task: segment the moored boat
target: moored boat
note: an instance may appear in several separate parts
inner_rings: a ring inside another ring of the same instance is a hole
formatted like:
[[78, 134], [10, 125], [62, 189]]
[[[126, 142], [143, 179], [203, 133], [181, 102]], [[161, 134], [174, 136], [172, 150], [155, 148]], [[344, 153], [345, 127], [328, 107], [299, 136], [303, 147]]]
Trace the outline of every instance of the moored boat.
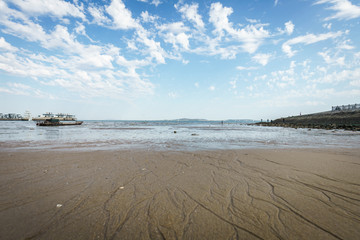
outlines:
[[67, 126], [76, 125], [80, 125], [84, 122], [83, 121], [79, 121], [61, 122], [59, 119], [55, 118], [50, 118], [43, 121], [40, 121], [35, 124], [38, 126]]
[[50, 113], [52, 112], [47, 112], [47, 113], [40, 115], [37, 117], [32, 118], [33, 121], [44, 121], [48, 119], [58, 119], [60, 121], [75, 121], [77, 120], [74, 115], [60, 113], [56, 114]]

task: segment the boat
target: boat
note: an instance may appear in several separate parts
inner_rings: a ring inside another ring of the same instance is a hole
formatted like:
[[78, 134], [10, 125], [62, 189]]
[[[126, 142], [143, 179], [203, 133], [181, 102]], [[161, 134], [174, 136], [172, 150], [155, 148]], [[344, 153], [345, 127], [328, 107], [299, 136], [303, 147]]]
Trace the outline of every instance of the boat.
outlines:
[[46, 119], [43, 121], [39, 121], [35, 124], [38, 126], [65, 126], [80, 125], [84, 122], [83, 121], [79, 121], [61, 122], [59, 119], [55, 118], [48, 118], [50, 119]]
[[84, 122], [82, 121], [77, 121], [77, 120], [74, 115], [60, 113], [56, 114], [52, 114], [51, 112], [48, 112], [35, 118], [32, 118], [32, 120], [37, 122], [36, 125], [39, 126], [65, 126], [80, 125]]
[[32, 118], [33, 121], [44, 121], [48, 119], [58, 119], [60, 121], [76, 121], [76, 119], [74, 115], [61, 113], [56, 114], [50, 113], [52, 112], [47, 112], [47, 113], [40, 115], [37, 117]]

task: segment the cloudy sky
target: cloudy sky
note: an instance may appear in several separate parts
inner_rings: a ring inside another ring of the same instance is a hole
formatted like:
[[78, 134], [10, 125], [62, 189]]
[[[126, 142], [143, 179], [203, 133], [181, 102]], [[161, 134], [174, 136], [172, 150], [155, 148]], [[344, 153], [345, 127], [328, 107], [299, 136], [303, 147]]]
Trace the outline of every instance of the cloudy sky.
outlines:
[[205, 0], [198, 1], [146, 0], [0, 0], [0, 113], [12, 112], [23, 113], [28, 109], [34, 116], [48, 111], [71, 113], [82, 119], [173, 119], [178, 118], [237, 119], [241, 118], [264, 119], [329, 110], [334, 105], [360, 103], [360, 2], [356, 0]]

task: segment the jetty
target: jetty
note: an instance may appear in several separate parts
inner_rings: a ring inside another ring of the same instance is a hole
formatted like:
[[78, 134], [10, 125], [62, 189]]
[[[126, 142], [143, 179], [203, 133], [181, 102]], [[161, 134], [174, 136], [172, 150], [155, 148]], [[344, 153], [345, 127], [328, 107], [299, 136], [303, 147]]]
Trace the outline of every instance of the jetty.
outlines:
[[283, 127], [302, 128], [329, 129], [342, 129], [356, 131], [360, 131], [360, 104], [354, 104], [350, 105], [333, 106], [330, 111], [316, 113], [310, 114], [287, 117], [275, 119], [268, 122], [259, 122], [255, 125], [266, 126], [274, 126]]

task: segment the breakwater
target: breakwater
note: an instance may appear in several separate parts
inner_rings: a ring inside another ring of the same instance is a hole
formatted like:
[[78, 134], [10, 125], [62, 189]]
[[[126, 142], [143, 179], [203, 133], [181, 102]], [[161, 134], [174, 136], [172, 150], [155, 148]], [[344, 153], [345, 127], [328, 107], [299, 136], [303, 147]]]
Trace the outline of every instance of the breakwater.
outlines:
[[355, 110], [337, 111], [330, 111], [304, 115], [294, 116], [283, 118], [276, 119], [269, 122], [260, 122], [256, 125], [267, 126], [292, 127], [295, 128], [307, 128], [330, 129], [343, 129], [347, 130], [360, 131], [360, 109], [353, 109]]

